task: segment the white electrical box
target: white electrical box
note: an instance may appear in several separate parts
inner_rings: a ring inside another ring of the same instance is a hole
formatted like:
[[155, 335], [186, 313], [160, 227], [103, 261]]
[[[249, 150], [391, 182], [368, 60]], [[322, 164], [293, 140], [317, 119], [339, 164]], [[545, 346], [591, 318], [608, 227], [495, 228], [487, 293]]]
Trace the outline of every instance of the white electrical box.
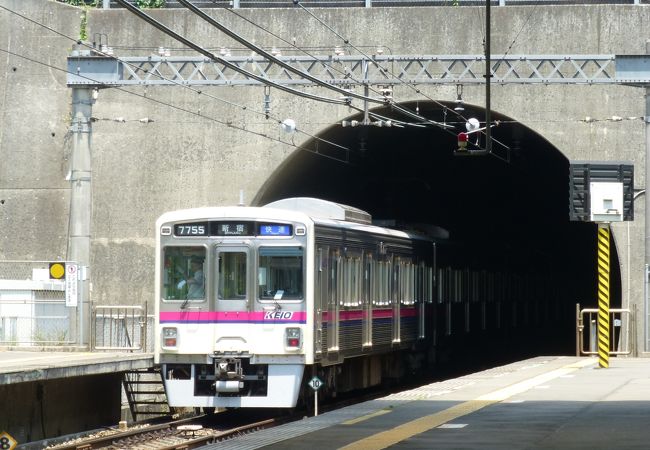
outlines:
[[592, 222], [618, 222], [623, 221], [623, 183], [619, 182], [590, 182], [590, 214]]

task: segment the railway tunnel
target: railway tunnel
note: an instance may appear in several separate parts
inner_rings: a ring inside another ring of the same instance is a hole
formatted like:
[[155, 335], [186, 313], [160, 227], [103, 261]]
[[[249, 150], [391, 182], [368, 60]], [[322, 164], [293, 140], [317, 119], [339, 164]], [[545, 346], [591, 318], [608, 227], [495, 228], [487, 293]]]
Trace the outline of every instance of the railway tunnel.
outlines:
[[[455, 126], [447, 130], [437, 127], [382, 127], [370, 126], [344, 127], [339, 123], [322, 130], [318, 137], [324, 141], [313, 139], [302, 146], [310, 151], [297, 151], [269, 178], [252, 203], [260, 205], [282, 198], [296, 196], [318, 197], [358, 207], [371, 213], [373, 220], [388, 220], [396, 223], [437, 225], [449, 231], [450, 239], [483, 249], [488, 262], [493, 255], [495, 262], [506, 252], [517, 267], [532, 271], [543, 271], [545, 275], [539, 278], [540, 288], [552, 292], [561, 308], [560, 321], [545, 324], [548, 333], [527, 335], [522, 354], [531, 355], [548, 353], [575, 354], [575, 304], [580, 303], [582, 307], [597, 307], [597, 229], [594, 223], [569, 222], [569, 160], [540, 134], [509, 117], [494, 112], [491, 117], [500, 124], [491, 130], [495, 141], [492, 155], [460, 156], [453, 151], [458, 147], [457, 133], [465, 130], [465, 121], [473, 116], [484, 122], [485, 112], [482, 107], [466, 105], [461, 117], [452, 114], [454, 105], [450, 103], [403, 104], [431, 120]], [[612, 241], [611, 262], [611, 308], [619, 308], [621, 303], [621, 279], [616, 248]], [[372, 111], [399, 120], [406, 120], [387, 108]], [[361, 121], [364, 117], [360, 114], [345, 119]], [[323, 141], [334, 142], [345, 148], [333, 147]]]

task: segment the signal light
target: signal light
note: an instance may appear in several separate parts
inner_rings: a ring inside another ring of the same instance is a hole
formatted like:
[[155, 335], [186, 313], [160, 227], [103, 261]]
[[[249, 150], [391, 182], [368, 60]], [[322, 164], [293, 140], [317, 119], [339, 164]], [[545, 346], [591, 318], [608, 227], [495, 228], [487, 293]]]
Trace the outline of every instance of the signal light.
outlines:
[[462, 132], [458, 134], [458, 139], [457, 137], [458, 143], [458, 147], [457, 151], [465, 151], [467, 150], [468, 140], [468, 134], [464, 132]]
[[50, 279], [65, 279], [65, 263], [61, 262], [54, 262], [49, 264], [49, 271]]

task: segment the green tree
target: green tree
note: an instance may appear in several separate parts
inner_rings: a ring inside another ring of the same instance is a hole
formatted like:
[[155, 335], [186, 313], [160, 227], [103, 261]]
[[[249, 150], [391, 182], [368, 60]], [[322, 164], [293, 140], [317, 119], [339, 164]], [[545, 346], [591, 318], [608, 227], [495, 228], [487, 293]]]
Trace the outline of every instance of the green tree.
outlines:
[[[68, 4], [74, 6], [85, 6], [94, 7], [101, 6], [102, 2], [101, 0], [57, 0], [60, 2]], [[165, 7], [165, 0], [136, 0], [136, 5], [141, 8], [161, 8]]]
[[136, 0], [136, 3], [138, 7], [143, 8], [161, 8], [165, 7], [165, 0]]

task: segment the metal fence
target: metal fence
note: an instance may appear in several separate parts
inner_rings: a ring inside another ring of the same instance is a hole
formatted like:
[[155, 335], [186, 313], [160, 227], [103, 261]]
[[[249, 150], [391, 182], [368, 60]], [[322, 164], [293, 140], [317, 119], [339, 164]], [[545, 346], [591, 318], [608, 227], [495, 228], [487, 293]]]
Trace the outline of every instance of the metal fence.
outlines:
[[93, 307], [91, 320], [92, 324], [92, 350], [133, 351], [151, 351], [148, 343], [153, 342], [148, 334], [152, 327], [148, 324], [154, 320], [148, 316], [146, 306], [125, 306], [121, 305], [115, 306], [102, 305]]
[[[576, 327], [577, 349], [576, 356], [589, 355], [598, 355], [598, 323], [599, 309], [595, 308], [590, 308], [580, 309], [579, 304], [577, 307], [578, 311]], [[624, 323], [630, 324], [632, 317], [629, 310], [610, 308], [609, 312], [610, 332], [610, 342], [609, 355], [629, 355], [631, 352], [628, 346], [628, 341], [623, 335]]]

